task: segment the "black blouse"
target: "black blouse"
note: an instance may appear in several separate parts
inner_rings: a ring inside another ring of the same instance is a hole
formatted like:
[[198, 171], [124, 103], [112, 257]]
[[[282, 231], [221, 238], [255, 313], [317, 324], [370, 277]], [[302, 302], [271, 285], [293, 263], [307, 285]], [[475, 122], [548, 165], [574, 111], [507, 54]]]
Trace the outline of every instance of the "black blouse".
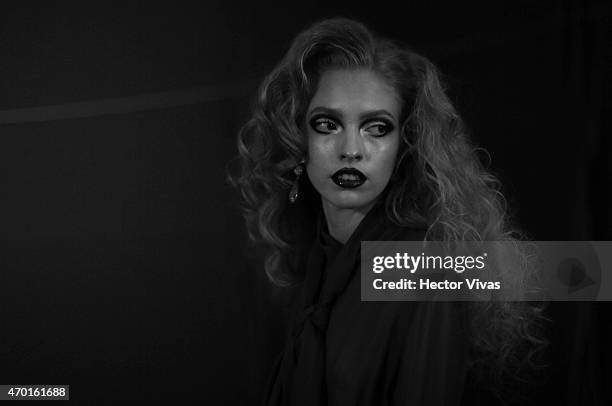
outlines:
[[425, 231], [395, 225], [386, 218], [383, 205], [378, 204], [366, 215], [344, 246], [328, 234], [325, 223], [321, 218], [317, 238], [312, 247], [305, 268], [305, 276], [298, 313], [286, 346], [274, 368], [265, 401], [267, 405], [460, 405], [467, 374], [468, 348], [467, 321], [464, 304], [457, 302], [362, 302], [360, 298], [360, 241], [377, 240], [423, 241]]

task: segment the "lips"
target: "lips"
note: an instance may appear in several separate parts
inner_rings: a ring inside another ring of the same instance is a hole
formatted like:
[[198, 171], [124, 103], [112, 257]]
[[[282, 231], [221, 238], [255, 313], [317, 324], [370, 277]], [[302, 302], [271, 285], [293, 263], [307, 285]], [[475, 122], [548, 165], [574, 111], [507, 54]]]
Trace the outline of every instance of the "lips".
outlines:
[[356, 188], [362, 185], [368, 178], [360, 171], [354, 168], [342, 168], [333, 174], [331, 178], [334, 183], [340, 187], [350, 189]]

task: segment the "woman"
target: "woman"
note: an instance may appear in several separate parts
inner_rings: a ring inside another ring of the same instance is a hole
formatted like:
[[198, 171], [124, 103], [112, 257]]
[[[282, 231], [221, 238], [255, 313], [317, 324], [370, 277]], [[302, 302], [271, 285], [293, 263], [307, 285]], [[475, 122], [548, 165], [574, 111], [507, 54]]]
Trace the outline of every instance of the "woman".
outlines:
[[[498, 377], [512, 375], [539, 343], [535, 330], [540, 310], [524, 303], [361, 302], [358, 272], [361, 240], [512, 241], [497, 180], [483, 168], [456, 112], [443, 89], [435, 66], [423, 56], [372, 33], [357, 21], [334, 18], [314, 24], [296, 37], [286, 55], [262, 83], [251, 117], [237, 137], [242, 169], [234, 181], [243, 195], [249, 237], [260, 246], [265, 258], [265, 269], [270, 279], [279, 286], [299, 285], [295, 319], [285, 347], [271, 377], [265, 403], [271, 405], [318, 405], [455, 404], [472, 401], [464, 387], [481, 371], [495, 372]], [[525, 268], [504, 277], [510, 285], [519, 287], [528, 276]]]

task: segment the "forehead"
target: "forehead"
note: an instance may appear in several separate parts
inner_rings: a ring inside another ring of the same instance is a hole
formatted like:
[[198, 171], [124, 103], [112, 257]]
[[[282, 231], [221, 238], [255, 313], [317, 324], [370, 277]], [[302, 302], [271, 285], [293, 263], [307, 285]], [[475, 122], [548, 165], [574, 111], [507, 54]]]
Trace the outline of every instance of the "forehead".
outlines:
[[324, 107], [338, 109], [348, 112], [354, 112], [383, 109], [388, 110], [397, 117], [400, 109], [399, 96], [395, 90], [386, 80], [376, 73], [368, 69], [334, 69], [325, 71], [320, 77], [317, 89], [309, 105], [309, 110], [318, 107]]

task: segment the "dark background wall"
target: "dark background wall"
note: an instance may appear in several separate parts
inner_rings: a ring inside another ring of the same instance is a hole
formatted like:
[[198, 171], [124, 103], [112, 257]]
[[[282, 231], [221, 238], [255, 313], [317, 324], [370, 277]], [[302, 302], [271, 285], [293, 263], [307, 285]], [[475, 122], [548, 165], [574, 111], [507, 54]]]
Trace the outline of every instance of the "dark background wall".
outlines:
[[[150, 2], [91, 5], [49, 2], [0, 5], [0, 384], [71, 384], [71, 398], [89, 403], [122, 397], [149, 399], [178, 396], [211, 404], [249, 404], [258, 398], [272, 359], [282, 342], [283, 314], [259, 267], [245, 255], [245, 236], [235, 194], [225, 182], [225, 165], [235, 154], [235, 133], [246, 118], [257, 84], [282, 56], [293, 36], [316, 18], [339, 15], [356, 17], [382, 33], [404, 41], [431, 58], [446, 76], [450, 95], [468, 123], [478, 144], [490, 152], [494, 172], [503, 180], [510, 206], [521, 227], [535, 240], [612, 240], [610, 185], [610, 87], [612, 4], [604, 1], [511, 1], [467, 5], [463, 2], [409, 1], [401, 11], [392, 3], [363, 6], [316, 1], [265, 7], [254, 2], [239, 6], [225, 0], [197, 5], [154, 7]], [[603, 343], [610, 338], [608, 303], [553, 306], [556, 400], [597, 399], [610, 368], [602, 365]]]

